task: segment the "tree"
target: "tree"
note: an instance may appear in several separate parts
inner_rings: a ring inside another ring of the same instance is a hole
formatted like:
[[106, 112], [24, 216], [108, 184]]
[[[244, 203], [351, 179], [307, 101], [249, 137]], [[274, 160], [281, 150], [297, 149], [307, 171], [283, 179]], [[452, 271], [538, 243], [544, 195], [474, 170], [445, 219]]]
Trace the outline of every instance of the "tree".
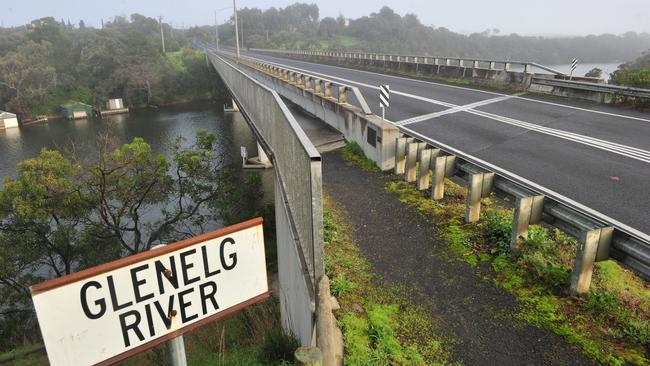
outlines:
[[197, 235], [215, 227], [217, 223], [229, 224], [251, 216], [245, 209], [247, 204], [260, 198], [258, 180], [241, 181], [227, 163], [229, 159], [213, 134], [200, 129], [191, 145], [180, 136], [170, 145], [170, 158], [154, 154], [150, 145], [138, 137], [129, 143], [116, 147], [109, 133], [100, 138], [96, 161], [85, 161], [74, 156], [74, 149], [67, 158], [61, 152], [44, 149], [37, 158], [20, 162], [18, 177], [6, 179], [0, 194], [0, 323], [3, 337], [0, 342], [11, 342], [14, 338], [4, 338], [5, 329], [12, 329], [11, 334], [29, 334], [35, 324], [30, 299], [29, 286], [48, 278], [60, 276], [127, 255], [149, 250], [155, 244], [166, 244]]
[[585, 77], [600, 78], [601, 78], [603, 72], [602, 69], [596, 67], [592, 69], [585, 74]]
[[336, 34], [340, 31], [338, 22], [333, 18], [332, 17], [328, 17], [321, 20], [319, 28], [319, 32], [321, 36], [327, 37], [331, 37], [331, 36]]
[[51, 54], [51, 44], [48, 42], [36, 43], [32, 41], [29, 41], [19, 46], [16, 51], [10, 52], [5, 56], [0, 59], [0, 85], [11, 90], [11, 95], [6, 106], [22, 115], [28, 114], [31, 106], [47, 93], [55, 83], [55, 69], [49, 65], [48, 60]]

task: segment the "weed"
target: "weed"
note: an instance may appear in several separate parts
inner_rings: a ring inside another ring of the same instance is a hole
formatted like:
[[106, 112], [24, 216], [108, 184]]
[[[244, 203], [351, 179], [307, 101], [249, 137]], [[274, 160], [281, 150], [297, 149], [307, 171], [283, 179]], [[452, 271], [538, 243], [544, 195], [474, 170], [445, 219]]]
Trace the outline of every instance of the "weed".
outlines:
[[344, 274], [340, 274], [333, 278], [330, 284], [330, 289], [331, 293], [335, 296], [341, 296], [345, 295], [354, 290], [355, 284], [346, 278]]
[[365, 171], [370, 172], [379, 172], [381, 171], [374, 162], [366, 157], [361, 147], [355, 142], [349, 142], [342, 150], [342, 155], [345, 160], [349, 163]]

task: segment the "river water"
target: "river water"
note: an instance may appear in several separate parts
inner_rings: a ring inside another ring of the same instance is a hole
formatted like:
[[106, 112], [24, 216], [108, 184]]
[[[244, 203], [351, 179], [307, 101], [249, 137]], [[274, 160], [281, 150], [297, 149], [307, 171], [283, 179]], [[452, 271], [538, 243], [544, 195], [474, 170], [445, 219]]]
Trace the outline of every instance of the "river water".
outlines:
[[[47, 124], [33, 125], [0, 131], [0, 178], [13, 177], [17, 174], [16, 164], [25, 159], [36, 157], [42, 148], [63, 149], [74, 143], [76, 148], [84, 153], [92, 153], [98, 137], [110, 123], [112, 132], [123, 144], [132, 141], [134, 137], [141, 137], [150, 144], [156, 153], [165, 155], [167, 146], [178, 136], [184, 136], [188, 141], [192, 141], [198, 128], [205, 129], [216, 134], [225, 154], [231, 157], [231, 161], [238, 164], [240, 160], [240, 147], [245, 146], [253, 157], [256, 147], [254, 136], [240, 114], [224, 114], [222, 105], [212, 102], [202, 102], [187, 105], [161, 108], [156, 110], [134, 110], [128, 114], [105, 117], [101, 119], [78, 120], [74, 121], [62, 120], [51, 121]], [[262, 171], [264, 193], [267, 198], [272, 197], [272, 171]]]

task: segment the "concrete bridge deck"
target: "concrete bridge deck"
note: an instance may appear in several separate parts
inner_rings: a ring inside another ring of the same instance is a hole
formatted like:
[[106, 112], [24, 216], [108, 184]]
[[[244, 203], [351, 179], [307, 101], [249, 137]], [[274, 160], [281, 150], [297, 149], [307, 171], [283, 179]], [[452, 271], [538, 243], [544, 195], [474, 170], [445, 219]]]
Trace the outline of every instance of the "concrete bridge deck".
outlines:
[[387, 84], [391, 85], [391, 106], [387, 112], [387, 118], [413, 131], [434, 139], [496, 165], [566, 196], [645, 233], [650, 235], [650, 222], [647, 218], [647, 209], [650, 203], [650, 129], [650, 115], [635, 111], [584, 102], [570, 101], [526, 95], [508, 95], [458, 86], [410, 79], [370, 72], [249, 53], [249, 56], [292, 69], [359, 87], [374, 113], [380, 114], [378, 94], [378, 85]]

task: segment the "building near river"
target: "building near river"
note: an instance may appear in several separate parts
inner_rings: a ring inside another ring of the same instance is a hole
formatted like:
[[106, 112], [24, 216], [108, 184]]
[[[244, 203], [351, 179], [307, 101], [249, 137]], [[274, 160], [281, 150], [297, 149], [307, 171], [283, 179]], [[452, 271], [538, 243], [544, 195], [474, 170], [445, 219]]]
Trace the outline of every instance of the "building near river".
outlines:
[[129, 111], [129, 109], [125, 107], [122, 99], [121, 98], [118, 98], [114, 99], [109, 99], [106, 104], [107, 109], [100, 112], [101, 116], [117, 114], [126, 113], [130, 112]]
[[0, 110], [0, 130], [3, 129], [13, 128], [18, 127], [18, 119], [16, 115], [15, 114], [3, 111]]
[[93, 116], [93, 112], [94, 108], [87, 104], [80, 102], [75, 101], [71, 101], [67, 103], [60, 106], [62, 113], [64, 117], [71, 120], [78, 119], [85, 119]]

